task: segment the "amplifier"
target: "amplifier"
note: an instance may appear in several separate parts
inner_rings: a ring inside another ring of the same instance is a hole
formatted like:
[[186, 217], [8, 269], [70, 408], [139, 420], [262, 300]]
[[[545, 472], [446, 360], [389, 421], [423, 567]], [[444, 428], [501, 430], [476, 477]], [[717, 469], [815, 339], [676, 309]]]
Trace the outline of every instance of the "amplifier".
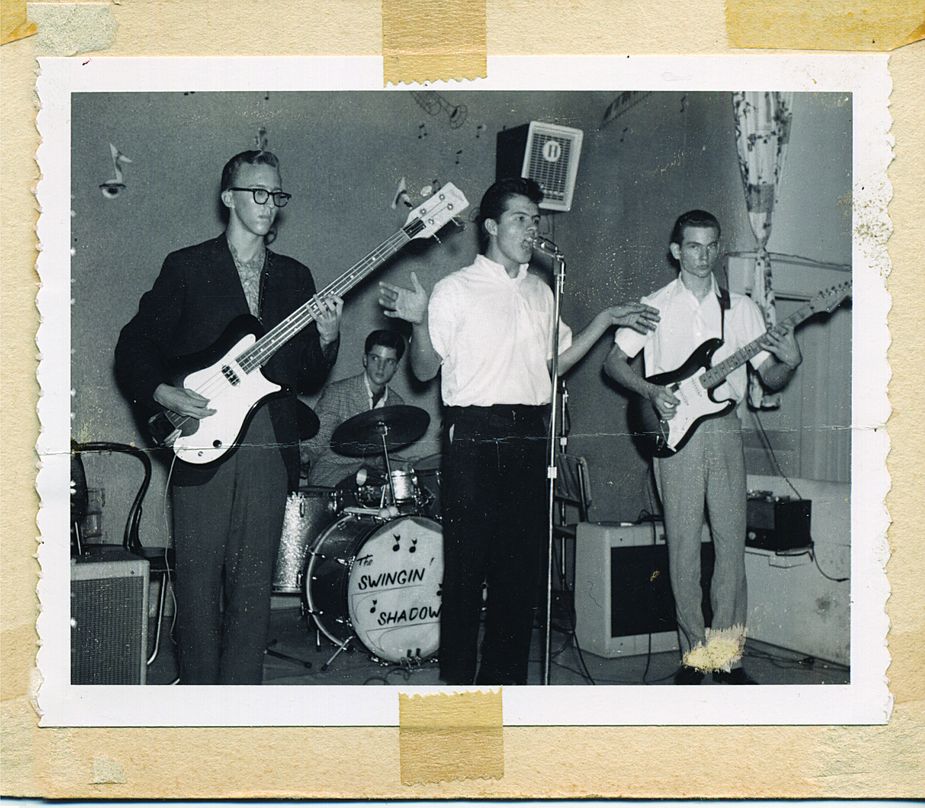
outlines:
[[774, 551], [780, 551], [806, 547], [811, 544], [811, 500], [776, 497], [767, 492], [750, 492], [747, 499], [747, 527], [746, 542], [749, 547]]
[[146, 675], [149, 562], [119, 549], [93, 548], [100, 551], [71, 561], [71, 684], [146, 684]]
[[[662, 523], [626, 524], [583, 522], [578, 525], [575, 546], [575, 592], [576, 636], [581, 649], [606, 658], [628, 655], [665, 652], [678, 649], [678, 641], [674, 601], [670, 586], [667, 547]], [[701, 582], [703, 586], [703, 606], [706, 623], [711, 619], [709, 592], [714, 563], [713, 547], [708, 529], [704, 528], [701, 549]]]

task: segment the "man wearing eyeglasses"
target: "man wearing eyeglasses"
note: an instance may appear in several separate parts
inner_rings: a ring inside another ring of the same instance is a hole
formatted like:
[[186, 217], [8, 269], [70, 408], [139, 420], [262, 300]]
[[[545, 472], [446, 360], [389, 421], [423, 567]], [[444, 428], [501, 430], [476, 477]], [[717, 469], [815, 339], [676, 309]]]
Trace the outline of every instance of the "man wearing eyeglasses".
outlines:
[[330, 448], [331, 437], [339, 425], [359, 413], [382, 407], [403, 405], [403, 399], [389, 384], [405, 351], [404, 338], [396, 332], [389, 330], [375, 330], [367, 336], [364, 347], [363, 372], [327, 385], [315, 408], [321, 425], [314, 439], [302, 443], [303, 459], [311, 462], [308, 478], [309, 485], [334, 486], [355, 474], [364, 465], [361, 459], [338, 454]]
[[[236, 449], [217, 462], [201, 466], [177, 462], [171, 467], [173, 535], [176, 558], [177, 634], [181, 684], [260, 684], [267, 637], [273, 568], [281, 533], [286, 494], [299, 483], [297, 395], [319, 389], [337, 358], [342, 300], [333, 298], [320, 301], [316, 321], [284, 345], [263, 368], [266, 376], [290, 392], [257, 407]], [[116, 374], [123, 391], [145, 418], [164, 408], [198, 420], [213, 413], [208, 400], [194, 391], [175, 386], [166, 374], [172, 358], [189, 356], [213, 347], [233, 319], [246, 313], [258, 318], [265, 331], [275, 326], [316, 292], [311, 272], [301, 263], [267, 248], [280, 209], [291, 199], [282, 189], [278, 158], [267, 151], [246, 151], [229, 160], [222, 172], [221, 199], [228, 217], [226, 230], [219, 237], [169, 254], [152, 288], [141, 299], [137, 314], [121, 331], [115, 354]]]

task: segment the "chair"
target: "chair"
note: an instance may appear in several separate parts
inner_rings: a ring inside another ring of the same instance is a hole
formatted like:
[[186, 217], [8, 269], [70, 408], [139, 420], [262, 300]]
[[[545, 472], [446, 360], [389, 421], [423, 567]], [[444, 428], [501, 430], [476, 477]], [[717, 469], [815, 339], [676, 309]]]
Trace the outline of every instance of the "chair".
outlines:
[[[567, 590], [565, 543], [567, 539], [575, 539], [578, 523], [588, 521], [591, 502], [591, 494], [587, 460], [583, 457], [570, 455], [562, 453], [557, 456], [557, 473], [555, 491], [556, 512], [557, 520], [553, 527], [553, 536], [559, 539], [559, 569], [561, 578]], [[578, 521], [571, 521], [569, 517], [572, 511], [577, 511]]]
[[80, 537], [80, 523], [85, 516], [87, 507], [86, 478], [80, 455], [89, 452], [127, 454], [139, 460], [143, 467], [143, 478], [128, 513], [121, 548], [148, 561], [150, 574], [161, 578], [158, 602], [154, 646], [147, 660], [148, 667], [153, 663], [159, 652], [162, 622], [168, 584], [175, 568], [175, 554], [173, 548], [147, 548], [143, 546], [139, 534], [144, 499], [150, 484], [152, 468], [150, 459], [145, 451], [129, 445], [109, 442], [96, 442], [80, 443], [72, 442], [72, 477], [73, 481], [71, 502], [72, 550], [83, 556], [105, 551], [107, 547], [111, 549], [114, 545], [84, 545]]

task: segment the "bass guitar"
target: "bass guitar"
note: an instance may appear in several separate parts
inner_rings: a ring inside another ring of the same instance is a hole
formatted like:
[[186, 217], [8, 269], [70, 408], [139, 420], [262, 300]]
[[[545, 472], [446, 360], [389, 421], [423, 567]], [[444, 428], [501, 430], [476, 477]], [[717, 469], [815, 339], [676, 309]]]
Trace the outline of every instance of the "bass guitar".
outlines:
[[[673, 371], [657, 374], [646, 378], [650, 383], [666, 387], [679, 401], [674, 416], [669, 420], [662, 419], [650, 400], [641, 396], [633, 396], [630, 402], [629, 419], [632, 432], [642, 439], [648, 452], [655, 457], [667, 457], [681, 450], [704, 420], [724, 415], [735, 407], [735, 402], [730, 400], [715, 400], [712, 392], [735, 370], [763, 350], [760, 345], [762, 337], [752, 341], [712, 367], [712, 357], [724, 342], [717, 337], [702, 343], [681, 366]], [[834, 311], [851, 293], [851, 282], [847, 281], [819, 293], [771, 330], [779, 334], [800, 324], [814, 314]]]
[[311, 299], [305, 302], [266, 334], [255, 317], [245, 315], [232, 321], [220, 339], [206, 351], [174, 360], [171, 366], [170, 383], [196, 392], [205, 397], [214, 413], [200, 420], [164, 409], [148, 420], [151, 435], [158, 444], [171, 447], [180, 460], [193, 464], [202, 465], [219, 461], [238, 444], [242, 433], [256, 407], [267, 398], [282, 392], [282, 387], [266, 378], [261, 369], [279, 348], [314, 321], [320, 300], [331, 296], [342, 296], [413, 239], [430, 237], [468, 206], [467, 198], [453, 184], [447, 183], [409, 214], [406, 224]]

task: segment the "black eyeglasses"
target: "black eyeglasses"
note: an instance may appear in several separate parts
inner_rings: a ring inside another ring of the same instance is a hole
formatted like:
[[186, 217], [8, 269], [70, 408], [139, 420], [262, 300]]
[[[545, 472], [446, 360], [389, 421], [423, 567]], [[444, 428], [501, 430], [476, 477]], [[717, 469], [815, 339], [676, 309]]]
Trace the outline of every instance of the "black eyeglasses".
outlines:
[[256, 204], [265, 205], [272, 196], [275, 207], [284, 208], [291, 198], [291, 194], [280, 191], [271, 191], [261, 188], [230, 187], [228, 190], [237, 191], [248, 191], [252, 193], [253, 199]]

